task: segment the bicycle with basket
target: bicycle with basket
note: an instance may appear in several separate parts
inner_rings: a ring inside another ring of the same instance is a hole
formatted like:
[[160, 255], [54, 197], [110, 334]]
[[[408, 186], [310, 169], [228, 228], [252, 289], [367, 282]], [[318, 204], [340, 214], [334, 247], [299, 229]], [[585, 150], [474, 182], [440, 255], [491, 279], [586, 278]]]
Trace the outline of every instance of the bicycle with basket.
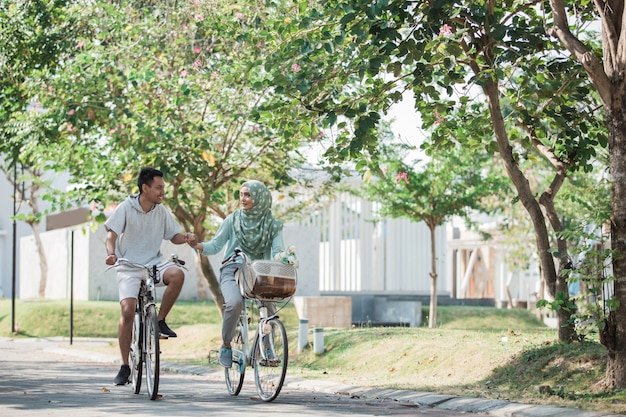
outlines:
[[[268, 315], [267, 302], [283, 302], [292, 297], [295, 292], [297, 284], [297, 275], [295, 266], [272, 260], [250, 260], [241, 250], [237, 249], [235, 255], [244, 257], [243, 267], [238, 270], [236, 276], [245, 304], [238, 321], [234, 337], [231, 343], [232, 353], [232, 366], [225, 369], [225, 382], [230, 395], [237, 396], [242, 389], [246, 368], [250, 365], [254, 370], [254, 377], [257, 393], [262, 400], [268, 402], [273, 401], [279, 394], [283, 386], [288, 364], [288, 342], [285, 328], [277, 314]], [[249, 334], [252, 321], [252, 309], [256, 304], [258, 311], [258, 319], [252, 339]], [[250, 317], [247, 313], [250, 308]]]

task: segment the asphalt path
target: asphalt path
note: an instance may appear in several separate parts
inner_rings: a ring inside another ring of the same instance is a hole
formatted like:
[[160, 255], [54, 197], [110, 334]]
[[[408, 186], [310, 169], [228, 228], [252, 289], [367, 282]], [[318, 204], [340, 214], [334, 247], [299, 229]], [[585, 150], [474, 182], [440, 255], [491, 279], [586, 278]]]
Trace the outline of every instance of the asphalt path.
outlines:
[[109, 355], [100, 355], [89, 351], [64, 348], [63, 343], [53, 339], [20, 339], [0, 338], [0, 416], [14, 417], [49, 416], [57, 417], [128, 416], [218, 416], [223, 417], [316, 416], [409, 416], [442, 417], [472, 416], [479, 417], [495, 416], [504, 417], [597, 417], [610, 415], [550, 407], [531, 406], [500, 401], [459, 398], [428, 393], [353, 387], [289, 377], [278, 398], [270, 403], [261, 401], [256, 394], [251, 371], [247, 374], [243, 389], [239, 396], [233, 397], [226, 392], [222, 371], [198, 367], [163, 363], [159, 387], [159, 398], [150, 402], [144, 385], [140, 394], [134, 395], [130, 386], [115, 386], [112, 382], [120, 364]]

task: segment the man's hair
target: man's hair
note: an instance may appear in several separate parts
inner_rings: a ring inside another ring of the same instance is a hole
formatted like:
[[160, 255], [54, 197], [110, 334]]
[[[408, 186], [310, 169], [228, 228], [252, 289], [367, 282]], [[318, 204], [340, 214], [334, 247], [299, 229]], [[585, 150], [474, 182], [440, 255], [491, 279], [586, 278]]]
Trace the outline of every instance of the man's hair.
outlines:
[[138, 177], [137, 183], [139, 188], [139, 193], [142, 193], [142, 184], [152, 185], [155, 177], [163, 177], [163, 172], [157, 169], [151, 167], [147, 167], [142, 169]]

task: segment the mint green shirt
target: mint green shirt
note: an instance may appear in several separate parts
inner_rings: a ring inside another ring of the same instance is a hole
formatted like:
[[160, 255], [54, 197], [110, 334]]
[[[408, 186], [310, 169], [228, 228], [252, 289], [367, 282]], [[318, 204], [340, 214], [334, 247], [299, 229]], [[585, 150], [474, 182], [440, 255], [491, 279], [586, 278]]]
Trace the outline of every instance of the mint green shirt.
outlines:
[[[236, 247], [242, 247], [237, 237], [232, 231], [232, 215], [228, 215], [220, 226], [216, 234], [211, 241], [201, 243], [203, 247], [202, 252], [203, 255], [211, 255], [219, 253], [225, 245], [226, 247], [224, 255], [224, 259], [227, 259], [233, 255]], [[273, 258], [273, 256], [282, 251], [286, 250], [282, 233], [283, 232], [279, 232], [272, 241], [271, 246], [264, 248], [264, 254], [263, 259], [269, 260]], [[250, 258], [250, 260], [256, 260], [247, 254]]]

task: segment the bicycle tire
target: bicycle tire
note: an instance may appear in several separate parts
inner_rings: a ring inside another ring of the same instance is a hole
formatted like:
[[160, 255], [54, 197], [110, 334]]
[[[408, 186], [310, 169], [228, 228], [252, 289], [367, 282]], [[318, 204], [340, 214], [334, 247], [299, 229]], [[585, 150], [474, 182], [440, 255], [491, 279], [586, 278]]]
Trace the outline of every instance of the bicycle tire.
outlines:
[[237, 324], [233, 339], [231, 342], [232, 354], [232, 367], [224, 369], [225, 373], [225, 380], [228, 392], [232, 396], [237, 396], [240, 392], [242, 388], [245, 375], [246, 361], [246, 356], [244, 350], [244, 341], [247, 336], [243, 327], [241, 318], [237, 323]]
[[129, 356], [129, 363], [131, 370], [131, 381], [134, 394], [140, 394], [142, 380], [143, 360], [142, 348], [143, 344], [143, 324], [141, 320], [141, 313], [136, 310], [133, 323]]
[[[274, 318], [267, 321], [257, 333], [254, 344], [254, 363], [255, 383], [258, 395], [263, 401], [268, 402], [273, 401], [279, 394], [284, 383], [288, 362], [288, 342], [286, 332], [283, 324], [279, 319]], [[273, 350], [273, 358], [266, 357], [265, 353], [260, 352], [262, 348], [265, 351], [269, 349]]]
[[156, 308], [154, 305], [149, 305], [146, 311], [146, 330], [145, 357], [146, 381], [148, 393], [151, 400], [155, 400], [158, 394], [160, 367], [160, 334], [157, 317]]

